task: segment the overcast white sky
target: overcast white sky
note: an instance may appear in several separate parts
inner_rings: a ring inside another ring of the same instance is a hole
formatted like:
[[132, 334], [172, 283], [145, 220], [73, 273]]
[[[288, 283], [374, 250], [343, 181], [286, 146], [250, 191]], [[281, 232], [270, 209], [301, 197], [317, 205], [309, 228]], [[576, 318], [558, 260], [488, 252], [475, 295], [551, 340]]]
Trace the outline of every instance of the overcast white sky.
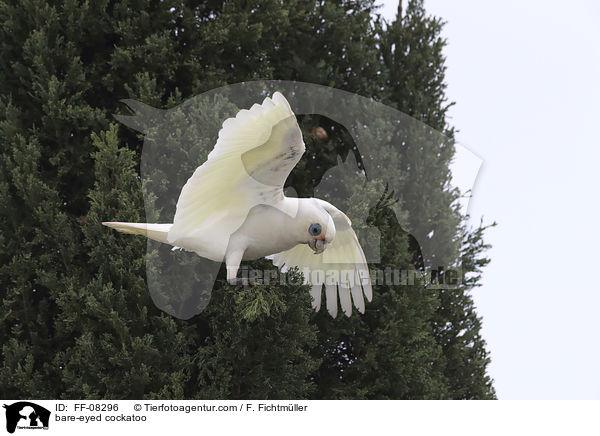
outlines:
[[[600, 172], [600, 137], [597, 132], [600, 119], [600, 3], [593, 0], [556, 1], [425, 0], [429, 12], [445, 19], [448, 97], [457, 104], [451, 109], [451, 123], [460, 130], [456, 138], [484, 160], [469, 208], [475, 223], [482, 217], [500, 224], [486, 236], [493, 247], [489, 254], [492, 260], [484, 274], [483, 286], [473, 292], [478, 311], [483, 317], [483, 332], [493, 359], [489, 371], [500, 399], [600, 399], [600, 237], [598, 233]], [[395, 16], [398, 1], [380, 1], [382, 14], [390, 20]]]

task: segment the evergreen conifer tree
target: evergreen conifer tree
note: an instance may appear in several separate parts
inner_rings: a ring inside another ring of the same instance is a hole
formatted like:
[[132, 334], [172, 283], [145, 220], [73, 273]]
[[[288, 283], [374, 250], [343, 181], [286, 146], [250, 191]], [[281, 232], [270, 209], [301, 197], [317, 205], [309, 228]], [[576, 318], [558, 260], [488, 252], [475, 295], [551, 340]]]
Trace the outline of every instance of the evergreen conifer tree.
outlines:
[[445, 69], [443, 51], [446, 42], [441, 36], [443, 20], [427, 15], [422, 0], [409, 0], [405, 12], [400, 1], [396, 19], [385, 32], [382, 54], [387, 69], [388, 91], [386, 102], [443, 133], [448, 137], [448, 141], [438, 145], [427, 141], [411, 145], [402, 151], [407, 168], [402, 171], [407, 175], [403, 192], [412, 194], [403, 199], [409, 210], [416, 212], [410, 217], [414, 227], [432, 225], [427, 220], [419, 220], [420, 216], [436, 217], [437, 230], [432, 238], [437, 247], [446, 246], [450, 253], [460, 253], [459, 261], [465, 281], [459, 289], [440, 291], [438, 295], [438, 308], [432, 324], [437, 342], [441, 345], [445, 361], [445, 374], [451, 398], [493, 398], [495, 394], [489, 378], [484, 371], [489, 361], [484, 341], [480, 335], [481, 321], [475, 312], [472, 298], [467, 292], [478, 285], [480, 268], [489, 262], [481, 255], [489, 247], [483, 243], [484, 225], [472, 231], [467, 229], [466, 220], [458, 206], [458, 192], [448, 189], [451, 176], [449, 166], [454, 153], [454, 129], [446, 123], [446, 115], [449, 108], [445, 95]]
[[[439, 37], [441, 22], [426, 15], [421, 1], [411, 1], [405, 15], [388, 27], [375, 16], [372, 1], [315, 2], [307, 0], [254, 2], [235, 0], [227, 2], [166, 1], [30, 2], [26, 8], [14, 0], [0, 0], [0, 305], [0, 397], [87, 398], [489, 398], [495, 395], [485, 371], [489, 361], [479, 332], [481, 324], [466, 290], [478, 284], [472, 277], [458, 293], [438, 293], [419, 282], [413, 287], [377, 286], [366, 315], [332, 319], [323, 311], [313, 314], [306, 286], [263, 284], [238, 291], [219, 280], [206, 310], [190, 320], [179, 320], [159, 310], [152, 302], [145, 283], [146, 241], [112, 232], [100, 225], [101, 220], [145, 221], [139, 166], [143, 135], [115, 122], [111, 114], [126, 111], [118, 101], [128, 97], [158, 108], [171, 108], [200, 93], [230, 83], [258, 79], [298, 80], [336, 87], [386, 102], [453, 137], [445, 118], [443, 41]], [[456, 195], [446, 188], [453, 148], [451, 141], [440, 150], [406, 150], [406, 192], [414, 192], [414, 198], [401, 198], [409, 210], [441, 217], [447, 231], [439, 236], [449, 252], [463, 246], [463, 269], [477, 273], [485, 266], [483, 230], [468, 231], [455, 204]], [[385, 199], [370, 217], [389, 242], [382, 247], [383, 266], [412, 266], [411, 242], [399, 229], [388, 204], [393, 199]], [[350, 152], [351, 147], [341, 131], [324, 142], [312, 136], [310, 127], [331, 122], [315, 114], [298, 117], [311, 150], [331, 157]], [[417, 202], [420, 195], [428, 197], [427, 209]], [[259, 261], [256, 267], [268, 267], [269, 261]]]

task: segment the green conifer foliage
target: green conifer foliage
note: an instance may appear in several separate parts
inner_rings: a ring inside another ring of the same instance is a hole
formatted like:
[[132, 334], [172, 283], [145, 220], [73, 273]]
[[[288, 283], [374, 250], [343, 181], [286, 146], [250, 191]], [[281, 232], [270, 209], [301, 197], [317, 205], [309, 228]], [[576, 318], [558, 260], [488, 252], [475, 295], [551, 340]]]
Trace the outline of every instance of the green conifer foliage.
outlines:
[[437, 313], [433, 320], [434, 334], [443, 351], [446, 363], [444, 373], [448, 381], [449, 395], [453, 398], [493, 398], [495, 394], [489, 378], [484, 372], [489, 360], [484, 341], [480, 335], [481, 320], [475, 313], [472, 298], [467, 292], [478, 285], [480, 268], [489, 262], [482, 254], [488, 248], [482, 241], [485, 225], [471, 231], [466, 228], [465, 219], [458, 207], [458, 193], [448, 188], [450, 179], [449, 165], [454, 154], [453, 128], [446, 123], [446, 114], [449, 107], [445, 97], [445, 59], [442, 52], [445, 42], [440, 35], [443, 23], [440, 19], [428, 16], [425, 11], [422, 0], [409, 0], [406, 11], [399, 7], [397, 19], [388, 28], [385, 34], [383, 48], [383, 57], [388, 73], [388, 103], [444, 133], [449, 139], [442, 144], [434, 144], [430, 141], [414, 142], [401, 151], [407, 166], [401, 171], [407, 175], [403, 191], [412, 194], [403, 199], [404, 203], [414, 214], [410, 218], [414, 226], [429, 226], [431, 222], [419, 220], [419, 216], [431, 217], [442, 231], [437, 230], [432, 238], [437, 247], [446, 246], [448, 251], [440, 254], [447, 258], [458, 255], [464, 279], [461, 289], [439, 291]]

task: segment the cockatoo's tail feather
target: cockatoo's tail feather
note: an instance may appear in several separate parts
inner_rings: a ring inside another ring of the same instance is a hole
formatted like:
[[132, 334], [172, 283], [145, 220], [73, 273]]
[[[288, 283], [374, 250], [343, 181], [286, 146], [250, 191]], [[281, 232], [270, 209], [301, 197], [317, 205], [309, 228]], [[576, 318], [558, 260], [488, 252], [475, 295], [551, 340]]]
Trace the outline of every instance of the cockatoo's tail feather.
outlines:
[[103, 222], [102, 224], [123, 233], [142, 235], [153, 240], [163, 243], [168, 243], [167, 239], [168, 233], [172, 225], [173, 224], [156, 224], [138, 223], [116, 222]]

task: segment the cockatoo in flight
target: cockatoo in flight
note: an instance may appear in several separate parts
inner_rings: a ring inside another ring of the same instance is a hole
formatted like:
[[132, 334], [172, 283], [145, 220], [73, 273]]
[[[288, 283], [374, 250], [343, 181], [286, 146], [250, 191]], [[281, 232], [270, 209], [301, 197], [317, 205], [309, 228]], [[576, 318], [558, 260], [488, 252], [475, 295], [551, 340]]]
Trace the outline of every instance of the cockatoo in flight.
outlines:
[[305, 145], [295, 116], [284, 96], [276, 91], [272, 97], [224, 121], [215, 146], [204, 163], [198, 167], [183, 187], [178, 200], [173, 224], [159, 224], [108, 222], [102, 224], [125, 233], [136, 234], [195, 253], [210, 260], [226, 263], [228, 282], [238, 284], [237, 274], [241, 261], [267, 257], [284, 272], [297, 266], [310, 286], [314, 310], [320, 310], [322, 289], [325, 284], [327, 310], [334, 318], [337, 314], [339, 299], [342, 310], [349, 317], [352, 312], [352, 303], [363, 314], [365, 309], [364, 297], [371, 302], [372, 288], [365, 256], [348, 217], [333, 205], [321, 199], [285, 197], [283, 189], [286, 179], [305, 151]]

